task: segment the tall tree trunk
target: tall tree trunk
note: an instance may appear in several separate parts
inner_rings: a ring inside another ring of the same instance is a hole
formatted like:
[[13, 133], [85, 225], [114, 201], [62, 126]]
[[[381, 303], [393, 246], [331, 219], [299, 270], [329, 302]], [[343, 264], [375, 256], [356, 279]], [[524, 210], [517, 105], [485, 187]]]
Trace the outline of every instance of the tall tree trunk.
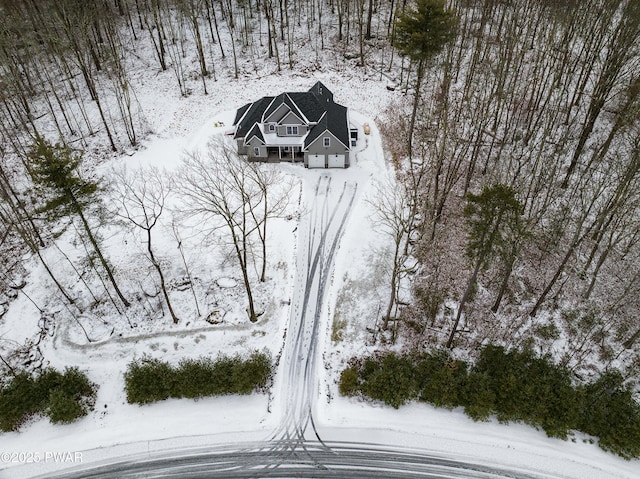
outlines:
[[151, 228], [145, 228], [147, 233], [147, 250], [149, 254], [152, 263], [157, 272], [160, 279], [160, 283], [162, 292], [174, 324], [178, 324], [179, 319], [175, 313], [167, 291], [165, 279], [162, 269], [159, 263], [156, 259], [152, 249], [151, 240]]
[[391, 313], [395, 304], [397, 303], [398, 291], [398, 279], [400, 267], [399, 263], [399, 259], [401, 246], [401, 242], [397, 240], [394, 246], [394, 253], [390, 286], [391, 290], [385, 316], [383, 319], [383, 329], [388, 330], [388, 324], [391, 318]]
[[373, 8], [373, 0], [369, 0], [367, 18], [366, 30], [365, 37], [366, 39], [370, 39], [372, 38], [371, 31], [372, 18]]
[[80, 218], [84, 229], [90, 242], [111, 282], [119, 298], [126, 307], [130, 306], [129, 301], [124, 296], [119, 288], [111, 269], [102, 253], [101, 249], [98, 244], [84, 215], [82, 208], [73, 193], [69, 192], [73, 202], [73, 207]]
[[482, 262], [479, 258], [476, 263], [473, 273], [468, 283], [462, 298], [459, 305], [455, 321], [447, 342], [446, 344], [446, 348], [451, 349], [453, 345], [453, 343], [462, 314], [464, 307], [470, 296], [476, 283], [479, 272], [481, 267]]
[[414, 98], [411, 117], [409, 126], [407, 142], [407, 150], [409, 158], [412, 158], [413, 138], [418, 109], [421, 96], [420, 94], [421, 86], [423, 80], [425, 67], [425, 60], [419, 60], [417, 67], [415, 89]]
[[492, 313], [496, 313], [498, 310], [504, 295], [507, 289], [509, 280], [511, 276], [516, 260], [515, 253], [507, 264], [507, 265], [501, 286], [495, 301], [491, 309]]

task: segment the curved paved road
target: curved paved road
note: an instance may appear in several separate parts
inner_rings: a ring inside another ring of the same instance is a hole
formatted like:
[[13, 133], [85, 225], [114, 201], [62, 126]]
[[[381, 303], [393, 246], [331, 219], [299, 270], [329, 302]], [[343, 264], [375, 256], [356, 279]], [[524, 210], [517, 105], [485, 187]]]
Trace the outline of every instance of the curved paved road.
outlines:
[[469, 478], [478, 479], [560, 479], [561, 476], [540, 475], [515, 469], [504, 469], [447, 458], [418, 451], [388, 448], [373, 445], [344, 443], [324, 443], [317, 441], [301, 441], [284, 455], [277, 445], [271, 442], [247, 444], [240, 449], [231, 446], [206, 449], [180, 451], [149, 456], [133, 457], [121, 462], [98, 465], [46, 477], [73, 479], [127, 479], [160, 478], [201, 479], [294, 478], [404, 479], [424, 478], [453, 479]]

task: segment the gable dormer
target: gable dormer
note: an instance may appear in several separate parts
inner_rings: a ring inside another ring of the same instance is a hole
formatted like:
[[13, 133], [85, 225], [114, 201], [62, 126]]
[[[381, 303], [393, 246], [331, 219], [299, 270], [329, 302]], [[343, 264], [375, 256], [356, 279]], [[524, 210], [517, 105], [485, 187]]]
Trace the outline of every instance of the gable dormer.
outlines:
[[283, 103], [278, 104], [280, 105], [271, 105], [265, 112], [263, 119], [263, 123], [279, 123], [287, 114], [291, 112], [291, 108], [287, 105]]
[[278, 124], [283, 125], [301, 125], [306, 124], [305, 121], [292, 111], [289, 111], [278, 123]]
[[302, 119], [292, 111], [291, 111], [282, 118], [276, 128], [278, 136], [295, 136], [300, 137], [306, 135], [308, 131], [308, 126], [303, 119]]
[[333, 103], [333, 94], [323, 83], [319, 81], [310, 88], [309, 92], [312, 93], [321, 104], [326, 103]]

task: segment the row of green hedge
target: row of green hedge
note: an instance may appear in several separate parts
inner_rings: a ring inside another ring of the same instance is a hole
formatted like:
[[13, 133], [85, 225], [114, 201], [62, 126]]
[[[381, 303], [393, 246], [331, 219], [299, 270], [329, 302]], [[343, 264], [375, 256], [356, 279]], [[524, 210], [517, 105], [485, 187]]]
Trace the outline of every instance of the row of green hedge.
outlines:
[[0, 431], [16, 431], [28, 420], [35, 415], [44, 414], [54, 423], [69, 423], [87, 414], [94, 406], [97, 386], [90, 382], [84, 373], [80, 372], [77, 368], [66, 368], [64, 373], [49, 368], [36, 375], [32, 375], [26, 372], [21, 372], [10, 378], [5, 378], [0, 393]]
[[230, 394], [249, 394], [254, 391], [264, 390], [267, 386], [272, 374], [271, 358], [265, 353], [254, 351], [248, 357], [234, 356], [220, 356], [216, 359], [204, 358], [182, 360], [176, 368], [165, 362], [155, 359], [144, 358], [131, 362], [125, 374], [125, 390], [128, 403], [146, 404], [171, 398], [198, 398], [210, 396]]
[[339, 386], [340, 393], [347, 396], [362, 395], [381, 401], [396, 408], [410, 400], [418, 400], [448, 408], [463, 407], [466, 414], [475, 420], [485, 420], [494, 415], [501, 422], [518, 421], [543, 429], [549, 436], [566, 439], [572, 431], [581, 431], [599, 438], [600, 447], [628, 459], [640, 457], [640, 406], [634, 399], [632, 391], [619, 372], [606, 372], [596, 381], [575, 387], [569, 370], [553, 363], [548, 357], [538, 357], [533, 352], [506, 351], [503, 347], [489, 345], [483, 349], [476, 364], [470, 367], [464, 362], [452, 360], [447, 353], [413, 354], [400, 355], [389, 353], [363, 358], [353, 358], [341, 375]]

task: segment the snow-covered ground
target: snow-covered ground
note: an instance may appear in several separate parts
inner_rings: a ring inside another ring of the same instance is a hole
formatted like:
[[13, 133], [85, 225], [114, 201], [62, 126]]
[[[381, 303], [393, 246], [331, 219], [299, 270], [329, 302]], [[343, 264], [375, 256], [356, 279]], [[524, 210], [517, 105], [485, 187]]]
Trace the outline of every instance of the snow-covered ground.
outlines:
[[[360, 127], [366, 120], [372, 127], [371, 136], [361, 135], [350, 170], [329, 172], [335, 182], [357, 181], [359, 191], [337, 252], [321, 321], [319, 351], [324, 368], [319, 368], [318, 391], [314, 414], [323, 439], [396, 444], [484, 462], [518, 466], [566, 478], [639, 478], [639, 461], [625, 462], [580, 439], [566, 442], [546, 438], [545, 433], [523, 426], [473, 422], [458, 411], [437, 410], [424, 404], [411, 404], [398, 410], [338, 397], [336, 380], [347, 358], [372, 351], [366, 327], [374, 328], [377, 310], [384, 301], [384, 263], [381, 258], [387, 239], [370, 226], [376, 183], [393, 174], [385, 159], [375, 120], [395, 94], [386, 90], [384, 82], [355, 77], [345, 78], [326, 73], [315, 76], [275, 75], [236, 82], [217, 81], [208, 97], [175, 98], [159, 95], [163, 82], [146, 86], [140, 100], [154, 134], [145, 141], [142, 148], [121, 159], [131, 169], [153, 165], [170, 170], [176, 169], [184, 152], [203, 147], [212, 136], [224, 134], [232, 122], [235, 108], [268, 92], [305, 90], [320, 79], [334, 92], [336, 101], [352, 108], [351, 120]], [[100, 385], [95, 411], [73, 424], [55, 427], [42, 418], [24, 426], [20, 432], [0, 434], [2, 477], [28, 477], [64, 467], [122, 456], [176, 448], [266, 439], [279, 423], [278, 394], [167, 401], [142, 407], [125, 403], [123, 374], [129, 361], [145, 354], [174, 362], [182, 358], [267, 348], [275, 358], [282, 352], [294, 282], [297, 224], [295, 219], [281, 219], [272, 230], [269, 281], [259, 292], [259, 301], [267, 313], [254, 325], [248, 324], [242, 310], [243, 294], [234, 265], [197, 237], [185, 238], [187, 254], [202, 287], [217, 302], [204, 305], [203, 318], [218, 308], [224, 316], [222, 324], [212, 325], [195, 315], [189, 291], [173, 291], [182, 322], [174, 327], [167, 316], [151, 321], [128, 317], [137, 328], [116, 325], [116, 332], [87, 318], [85, 324], [96, 341], [89, 344], [71, 320], [55, 330], [41, 345], [46, 362], [55, 367], [78, 366]], [[39, 317], [34, 306], [21, 295], [4, 317], [1, 334], [19, 341], [32, 334]], [[314, 197], [312, 190], [323, 171], [306, 170], [299, 165], [281, 165], [282, 170], [301, 184], [291, 207], [301, 215], [310, 210], [304, 199]], [[114, 233], [108, 239], [110, 257], [120, 271], [135, 270], [135, 236]], [[180, 263], [168, 216], [155, 246], [176, 265]], [[32, 277], [43, 278], [30, 284], [28, 291], [36, 301], [48, 301], [47, 281], [34, 262]], [[341, 330], [341, 341], [331, 340], [337, 328]], [[51, 452], [68, 452], [72, 455], [51, 457]], [[180, 276], [178, 265], [168, 275]], [[39, 463], [23, 464], [38, 457]]]

